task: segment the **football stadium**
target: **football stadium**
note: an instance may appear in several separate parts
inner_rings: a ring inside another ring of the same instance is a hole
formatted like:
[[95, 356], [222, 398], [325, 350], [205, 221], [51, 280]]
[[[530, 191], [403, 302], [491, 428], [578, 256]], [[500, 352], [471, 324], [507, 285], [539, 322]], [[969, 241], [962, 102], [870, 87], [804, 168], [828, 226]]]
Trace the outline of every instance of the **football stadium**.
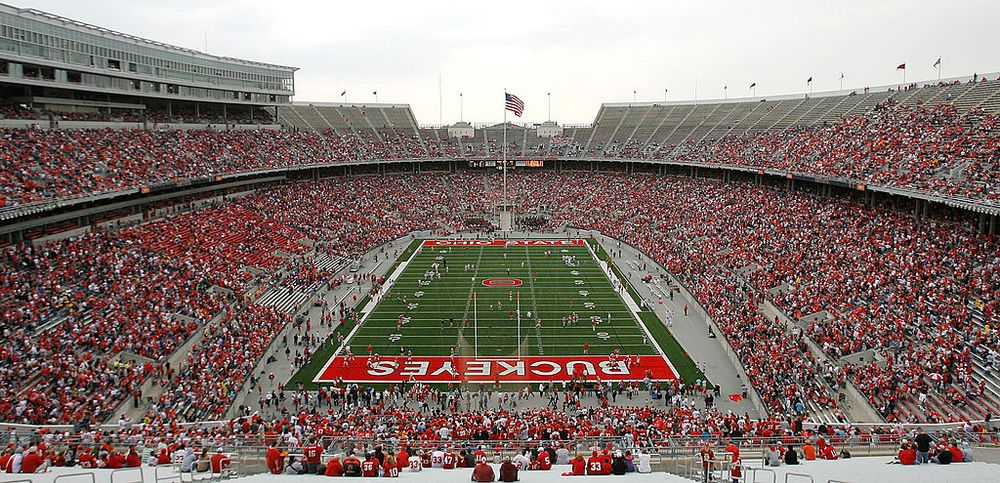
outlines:
[[27, 0], [25, 5], [0, 4], [0, 426], [2, 481], [135, 483], [213, 481], [318, 481], [330, 478], [548, 482], [571, 478], [682, 482], [1000, 482], [1000, 338], [997, 333], [1000, 286], [1000, 65], [988, 46], [999, 5], [862, 2], [775, 5], [563, 2], [486, 6], [455, 4], [224, 1], [217, 4]]

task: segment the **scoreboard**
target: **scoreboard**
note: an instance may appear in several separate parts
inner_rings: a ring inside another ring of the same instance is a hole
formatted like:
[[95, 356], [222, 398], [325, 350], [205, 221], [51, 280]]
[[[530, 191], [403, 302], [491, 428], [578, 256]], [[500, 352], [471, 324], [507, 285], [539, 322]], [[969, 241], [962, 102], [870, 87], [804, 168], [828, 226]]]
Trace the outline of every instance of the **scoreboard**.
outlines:
[[[515, 167], [536, 168], [540, 168], [544, 167], [544, 160], [515, 160], [517, 161], [507, 160], [508, 166]], [[469, 168], [482, 168], [493, 167], [502, 168], [502, 161], [492, 160], [469, 160]]]

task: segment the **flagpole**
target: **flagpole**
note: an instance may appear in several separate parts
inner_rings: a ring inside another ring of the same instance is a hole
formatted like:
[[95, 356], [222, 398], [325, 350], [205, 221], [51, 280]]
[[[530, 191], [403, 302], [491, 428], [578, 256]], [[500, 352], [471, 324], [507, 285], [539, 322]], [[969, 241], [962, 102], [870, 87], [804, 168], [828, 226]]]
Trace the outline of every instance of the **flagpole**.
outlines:
[[460, 101], [460, 122], [464, 121], [464, 106], [463, 93], [459, 93]]
[[504, 119], [503, 122], [503, 148], [502, 152], [503, 174], [503, 209], [506, 210], [508, 201], [507, 196], [507, 118], [506, 97], [507, 93], [505, 89]]
[[548, 107], [548, 121], [551, 121], [551, 92], [547, 93]]
[[520, 322], [521, 318], [520, 305], [520, 291], [517, 294], [517, 344], [518, 358], [521, 359], [521, 331]]

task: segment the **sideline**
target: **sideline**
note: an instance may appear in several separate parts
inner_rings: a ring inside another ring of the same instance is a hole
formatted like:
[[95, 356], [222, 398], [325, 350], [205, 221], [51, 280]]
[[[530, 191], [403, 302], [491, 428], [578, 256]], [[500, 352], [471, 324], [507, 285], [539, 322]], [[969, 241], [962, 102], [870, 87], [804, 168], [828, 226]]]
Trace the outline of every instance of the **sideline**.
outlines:
[[625, 286], [616, 276], [611, 268], [613, 261], [605, 262], [599, 259], [590, 244], [585, 241], [584, 244], [594, 260], [602, 267], [602, 271], [607, 279], [611, 282], [612, 286], [620, 289], [619, 295], [624, 302], [629, 308], [633, 318], [668, 366], [673, 373], [675, 377], [680, 378], [680, 375], [670, 359], [665, 353], [641, 318], [640, 314], [641, 310], [635, 302]]
[[379, 291], [379, 295], [371, 297], [365, 307], [361, 309], [362, 317], [345, 338], [321, 369], [316, 374], [312, 380], [313, 383], [319, 383], [320, 376], [325, 372], [338, 356], [344, 348], [348, 346], [358, 330], [360, 329], [375, 307], [389, 291], [400, 275], [413, 260], [416, 256], [422, 252], [423, 246], [423, 239], [408, 259], [400, 263], [393, 272], [386, 280]]

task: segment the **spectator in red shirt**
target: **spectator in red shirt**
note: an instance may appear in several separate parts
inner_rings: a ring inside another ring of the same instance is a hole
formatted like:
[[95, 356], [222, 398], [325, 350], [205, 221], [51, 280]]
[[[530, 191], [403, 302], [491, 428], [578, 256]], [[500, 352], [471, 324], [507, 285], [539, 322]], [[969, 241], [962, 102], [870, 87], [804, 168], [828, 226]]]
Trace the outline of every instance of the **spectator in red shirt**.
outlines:
[[338, 458], [334, 455], [328, 462], [326, 467], [325, 476], [343, 476], [344, 472], [343, 466]]
[[902, 443], [900, 451], [898, 453], [897, 457], [901, 465], [914, 465], [916, 462], [916, 452], [915, 448], [912, 443], [904, 439]]
[[480, 483], [484, 483], [493, 482], [495, 479], [495, 475], [494, 471], [490, 465], [484, 462], [478, 462], [473, 471], [471, 480]]
[[323, 447], [314, 441], [311, 442], [311, 443], [303, 448], [306, 471], [309, 474], [315, 474], [321, 462], [321, 458], [323, 451]]
[[127, 467], [142, 467], [142, 462], [141, 458], [136, 451], [134, 446], [130, 446], [127, 454], [125, 463]]
[[604, 461], [603, 457], [599, 456], [597, 451], [593, 451], [592, 456], [588, 459], [587, 464], [587, 475], [604, 475]]
[[379, 465], [377, 460], [373, 459], [371, 454], [367, 454], [365, 460], [361, 462], [362, 477], [374, 477], [378, 476]]
[[21, 473], [33, 473], [44, 472], [48, 465], [39, 453], [36, 447], [30, 447], [23, 458], [21, 469]]
[[267, 467], [271, 472], [273, 474], [282, 474], [284, 467], [284, 454], [272, 443], [267, 449], [265, 454]]
[[957, 442], [954, 441], [950, 444], [949, 451], [952, 455], [952, 463], [960, 463], [964, 461], [964, 456], [961, 448], [959, 448]]
[[218, 448], [216, 454], [212, 455], [210, 459], [212, 473], [220, 474], [225, 469], [230, 465], [231, 459], [223, 452], [223, 448]]

